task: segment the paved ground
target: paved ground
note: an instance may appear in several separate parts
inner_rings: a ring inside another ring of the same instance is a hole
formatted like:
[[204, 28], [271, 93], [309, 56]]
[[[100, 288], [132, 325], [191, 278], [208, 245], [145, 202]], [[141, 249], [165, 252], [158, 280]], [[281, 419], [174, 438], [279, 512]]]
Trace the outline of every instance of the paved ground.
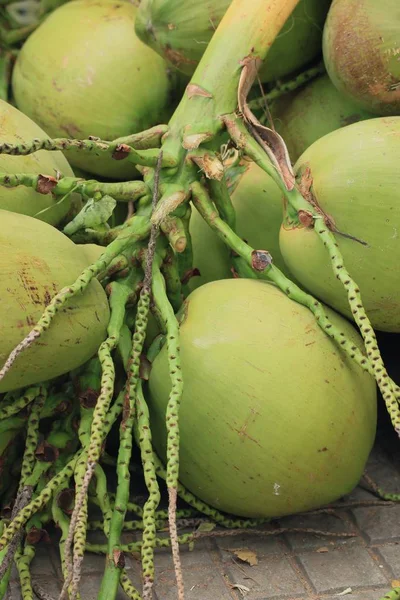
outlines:
[[[325, 600], [343, 597], [347, 600], [379, 600], [400, 577], [400, 504], [352, 507], [344, 506], [350, 501], [373, 501], [377, 498], [360, 486], [348, 497], [342, 500], [334, 511], [282, 519], [279, 524], [284, 527], [311, 528], [332, 532], [355, 532], [354, 538], [331, 538], [309, 534], [287, 533], [274, 538], [251, 535], [197, 541], [193, 551], [181, 550], [187, 600], [230, 600], [242, 598], [249, 600], [283, 599], [288, 600]], [[368, 464], [368, 472], [381, 487], [394, 492], [400, 492], [400, 470], [394, 465], [400, 463], [397, 452], [377, 446]], [[33, 570], [37, 580], [54, 598], [58, 597], [61, 578], [56, 548], [50, 544], [39, 549]], [[177, 598], [171, 559], [168, 549], [157, 554], [157, 582], [155, 598], [159, 600], [172, 600]], [[103, 567], [103, 558], [92, 555], [87, 555], [81, 589], [82, 600], [95, 600]], [[235, 556], [234, 549], [246, 549], [254, 553], [258, 563], [252, 567]], [[140, 586], [139, 567], [135, 559], [128, 558], [127, 567], [132, 580]], [[14, 579], [12, 585], [13, 600], [21, 597]]]

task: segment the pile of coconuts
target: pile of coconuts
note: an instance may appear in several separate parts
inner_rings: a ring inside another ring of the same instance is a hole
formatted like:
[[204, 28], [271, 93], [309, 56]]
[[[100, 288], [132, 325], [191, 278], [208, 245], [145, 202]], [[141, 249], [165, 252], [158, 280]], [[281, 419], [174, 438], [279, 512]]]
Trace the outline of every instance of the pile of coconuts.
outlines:
[[[260, 529], [267, 521], [329, 505], [352, 491], [362, 477], [376, 435], [378, 410], [386, 412], [392, 436], [400, 435], [400, 372], [396, 363], [400, 338], [400, 4], [394, 0], [319, 0], [187, 0], [72, 0], [42, 7], [29, 24], [1, 23], [6, 68], [0, 72], [0, 600], [7, 597], [13, 563], [18, 569], [23, 600], [32, 599], [37, 588], [29, 568], [37, 548], [56, 529], [64, 580], [59, 600], [77, 600], [84, 552], [104, 553], [106, 566], [97, 599], [115, 599], [120, 587], [127, 598], [151, 600], [157, 580], [154, 562], [156, 547], [171, 546], [178, 600], [186, 598], [179, 548], [223, 529]], [[137, 551], [142, 563], [142, 589], [136, 589], [125, 571], [123, 555]], [[121, 536], [128, 530], [139, 534], [127, 545]], [[90, 531], [101, 530], [103, 543], [92, 542]], [[386, 598], [400, 600], [400, 588], [394, 588]]]

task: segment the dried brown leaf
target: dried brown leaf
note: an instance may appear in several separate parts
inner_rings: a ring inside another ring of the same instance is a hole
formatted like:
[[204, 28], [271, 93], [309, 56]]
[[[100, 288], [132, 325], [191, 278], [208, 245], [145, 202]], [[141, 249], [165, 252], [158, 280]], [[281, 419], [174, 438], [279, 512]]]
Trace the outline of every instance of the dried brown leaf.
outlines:
[[251, 566], [254, 566], [258, 564], [258, 559], [256, 553], [246, 548], [238, 548], [240, 549], [236, 549], [228, 550], [232, 553], [239, 559], [244, 562], [245, 562]]
[[274, 166], [280, 174], [288, 190], [294, 189], [295, 184], [295, 178], [286, 145], [282, 137], [275, 131], [261, 124], [252, 112], [247, 103], [247, 96], [254, 82], [261, 60], [256, 57], [246, 57], [241, 63], [243, 66], [239, 82], [238, 91], [238, 105], [245, 121], [249, 127], [253, 136], [266, 153]]

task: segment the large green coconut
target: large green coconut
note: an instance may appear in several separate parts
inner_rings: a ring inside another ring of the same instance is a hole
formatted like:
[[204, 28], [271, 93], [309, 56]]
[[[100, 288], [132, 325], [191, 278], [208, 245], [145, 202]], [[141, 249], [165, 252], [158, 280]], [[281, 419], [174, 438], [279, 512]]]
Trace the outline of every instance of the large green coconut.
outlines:
[[[0, 366], [4, 363], [10, 352], [32, 329], [55, 294], [64, 287], [71, 285], [87, 265], [87, 259], [78, 246], [52, 226], [30, 217], [0, 210], [0, 293], [1, 297], [0, 340]], [[38, 341], [20, 355], [9, 372], [0, 383], [0, 393], [29, 385], [56, 377], [81, 365], [94, 354], [105, 337], [109, 316], [109, 309], [106, 294], [98, 281], [94, 279], [82, 294], [78, 294], [67, 303], [55, 317], [50, 327]]]
[[[71, 206], [72, 195], [60, 202], [60, 198], [53, 197], [51, 193], [41, 194], [28, 187], [22, 186], [9, 188], [0, 185], [0, 208], [38, 218], [56, 226], [67, 214]], [[0, 172], [4, 174], [14, 174], [18, 173], [37, 174], [56, 176], [58, 171], [65, 176], [73, 176], [73, 173], [67, 161], [61, 152], [52, 152], [41, 151], [25, 156], [16, 156], [0, 154]], [[0, 99], [0, 143], [23, 144], [28, 142], [35, 138], [43, 139], [48, 138], [47, 134], [29, 118], [13, 106]]]
[[361, 107], [378, 115], [400, 115], [400, 0], [386, 0], [382, 3], [377, 0], [334, 0], [327, 18], [323, 35], [323, 52], [325, 64], [329, 75], [335, 86]]
[[275, 102], [271, 110], [275, 127], [285, 141], [292, 161], [296, 162], [300, 155], [314, 142], [321, 137], [335, 130], [353, 123], [373, 117], [374, 115], [362, 109], [349, 98], [337, 91], [337, 90], [326, 74], [312, 81], [298, 91], [283, 97]]
[[[281, 254], [279, 246], [279, 231], [283, 217], [283, 204], [281, 192], [270, 176], [266, 173], [255, 163], [246, 162], [240, 167], [244, 172], [238, 179], [231, 194], [231, 198], [236, 214], [237, 234], [244, 239], [255, 249], [264, 249], [269, 251], [273, 258], [274, 264], [287, 274], [289, 273]], [[200, 276], [193, 277], [188, 284], [192, 290], [205, 283], [216, 280], [229, 278], [231, 274], [230, 252], [227, 246], [221, 241], [196, 210], [193, 210], [190, 226], [193, 248], [193, 265], [200, 270]]]
[[[376, 424], [376, 388], [374, 380], [343, 353], [318, 326], [311, 312], [289, 299], [276, 287], [261, 281], [241, 279], [214, 282], [197, 289], [187, 299], [180, 328], [180, 345], [184, 391], [179, 413], [180, 433], [180, 480], [191, 492], [218, 509], [243, 516], [256, 517], [274, 517], [315, 508], [333, 501], [352, 490], [360, 479], [374, 440]], [[157, 451], [165, 460], [166, 438], [165, 413], [170, 387], [167, 349], [165, 345], [153, 363], [149, 383], [149, 402], [153, 440]], [[327, 309], [329, 317], [358, 347], [362, 345], [359, 335], [346, 320]]]
[[[39, 124], [53, 137], [84, 139], [91, 135], [110, 140], [143, 130], [162, 121], [163, 111], [168, 100], [169, 84], [166, 62], [138, 39], [134, 31], [136, 8], [132, 3], [119, 0], [75, 0], [64, 5], [54, 11], [27, 40], [20, 52], [14, 68], [12, 84], [17, 106]], [[74, 151], [67, 154], [72, 165], [105, 177], [128, 178], [137, 173], [132, 165], [127, 162], [108, 159], [93, 152], [83, 154]]]
[[[232, 0], [142, 0], [135, 25], [138, 36], [171, 64], [187, 75], [192, 75], [203, 54], [205, 49]], [[271, 82], [301, 68], [320, 53], [323, 26], [331, 0], [301, 0], [298, 4], [269, 51], [266, 61], [260, 72], [261, 81]]]
[[[303, 176], [308, 180], [307, 169], [310, 169], [312, 183], [310, 191], [323, 211], [334, 219], [335, 226], [339, 232], [353, 236], [366, 244], [336, 234], [336, 241], [343, 256], [346, 267], [360, 289], [363, 302], [374, 328], [385, 331], [400, 332], [400, 241], [400, 182], [399, 173], [400, 151], [400, 117], [380, 117], [353, 124], [324, 136], [307, 149], [295, 165], [296, 175], [300, 183]], [[352, 317], [345, 290], [334, 274], [328, 253], [314, 230], [286, 218], [280, 233], [280, 246], [282, 254], [291, 271], [304, 287], [325, 302], [348, 317]]]

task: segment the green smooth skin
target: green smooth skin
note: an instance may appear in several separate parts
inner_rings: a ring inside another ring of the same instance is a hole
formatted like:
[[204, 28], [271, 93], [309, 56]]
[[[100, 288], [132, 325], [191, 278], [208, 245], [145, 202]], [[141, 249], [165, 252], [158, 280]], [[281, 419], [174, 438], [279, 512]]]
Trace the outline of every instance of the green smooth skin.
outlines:
[[[283, 205], [282, 196], [279, 189], [272, 179], [256, 163], [247, 163], [247, 169], [241, 178], [231, 197], [236, 213], [237, 232], [239, 236], [245, 239], [253, 248], [269, 250], [275, 263], [285, 274], [289, 275], [289, 271], [284, 262], [279, 247], [279, 231], [283, 217]], [[193, 277], [189, 282], [189, 288], [193, 290], [203, 284], [212, 281], [231, 277], [229, 254], [229, 250], [205, 222], [194, 208], [192, 214], [190, 225], [193, 247], [193, 265], [200, 270], [201, 276]]]
[[284, 96], [274, 103], [271, 110], [275, 128], [285, 141], [292, 163], [296, 162], [303, 152], [316, 140], [337, 129], [359, 121], [375, 117], [372, 114], [362, 109], [348, 97], [338, 92], [327, 75], [325, 75], [314, 80], [298, 91]]
[[400, 115], [400, 38], [400, 4], [398, 0], [387, 0], [383, 3], [376, 0], [334, 0], [325, 25], [323, 35], [323, 55], [328, 74], [337, 89], [365, 109], [377, 115]]
[[[188, 75], [192, 75], [205, 49], [218, 25], [230, 4], [231, 0], [157, 0], [142, 0], [140, 6], [136, 23], [136, 33], [140, 38], [179, 70]], [[299, 4], [288, 19], [279, 35], [272, 45], [265, 63], [260, 72], [260, 77], [263, 82], [270, 82], [285, 76], [298, 69], [316, 57], [320, 51], [323, 25], [331, 0], [300, 0]]]
[[[342, 353], [318, 326], [310, 311], [287, 298], [282, 292], [266, 282], [240, 279], [213, 282], [197, 289], [187, 299], [186, 318], [180, 328], [180, 344], [184, 389], [180, 412], [180, 482], [200, 499], [221, 510], [241, 516], [256, 517], [275, 517], [315, 508], [333, 501], [352, 490], [360, 479], [374, 440], [376, 424], [376, 388], [373, 379]], [[161, 457], [166, 457], [165, 411], [170, 387], [167, 362], [167, 350], [165, 345], [153, 364], [149, 382], [149, 405], [154, 444]], [[328, 309], [329, 316], [360, 349], [363, 343], [352, 325]]]
[[[400, 198], [399, 175], [400, 145], [400, 117], [381, 117], [357, 123], [331, 133], [314, 143], [300, 158], [295, 167], [297, 174], [305, 167], [310, 167], [313, 180], [312, 190], [323, 210], [334, 218], [338, 230], [369, 243], [367, 247], [339, 235], [335, 236], [346, 267], [360, 289], [364, 306], [374, 328], [385, 331], [400, 332]], [[282, 254], [291, 271], [304, 287], [327, 304], [351, 318], [346, 292], [333, 273], [328, 253], [315, 233], [310, 229], [285, 224], [280, 230], [280, 245]]]
[[[70, 201], [57, 206], [56, 201], [51, 194], [39, 194], [32, 189], [21, 186], [17, 188], [7, 188], [0, 185], [0, 209], [12, 211], [34, 217], [41, 211], [47, 209], [45, 221], [56, 226], [66, 215], [71, 205]], [[0, 173], [28, 173], [55, 176], [57, 171], [66, 176], [73, 176], [73, 173], [66, 159], [61, 152], [52, 152], [41, 151], [25, 156], [15, 156], [0, 154]], [[35, 138], [48, 138], [47, 134], [29, 118], [13, 106], [0, 99], [0, 143], [8, 142], [12, 144], [28, 142]]]
[[97, 261], [104, 252], [105, 248], [96, 244], [78, 244], [78, 247], [82, 252], [85, 258], [87, 265], [90, 265]]
[[[14, 68], [12, 84], [17, 106], [39, 124], [53, 137], [86, 138], [91, 135], [110, 140], [143, 130], [157, 123], [168, 100], [169, 86], [166, 64], [158, 55], [148, 48], [135, 36], [134, 27], [136, 8], [131, 2], [105, 0], [76, 0], [60, 7], [49, 16], [28, 39], [20, 52]], [[132, 178], [137, 173], [132, 164], [71, 150], [67, 155], [73, 166], [105, 177], [120, 178]]]
[[[35, 219], [6, 211], [0, 211], [0, 294], [2, 299], [0, 325], [0, 365], [4, 363], [9, 353], [29, 332], [39, 319], [45, 307], [53, 296], [65, 286], [71, 285], [88, 264], [77, 246], [55, 228]], [[83, 294], [77, 294], [55, 317], [50, 327], [36, 343], [20, 355], [9, 372], [0, 383], [0, 392], [8, 391], [53, 378], [78, 367], [92, 357], [105, 337], [109, 316], [109, 309], [106, 295], [98, 280], [93, 280]]]

